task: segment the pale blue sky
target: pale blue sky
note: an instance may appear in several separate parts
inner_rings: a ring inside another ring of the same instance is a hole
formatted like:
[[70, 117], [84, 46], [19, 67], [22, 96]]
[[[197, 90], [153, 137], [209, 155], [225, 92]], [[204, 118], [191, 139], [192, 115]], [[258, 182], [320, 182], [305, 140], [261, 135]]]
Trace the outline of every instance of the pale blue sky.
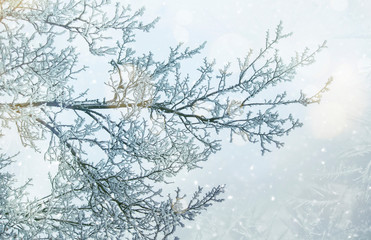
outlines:
[[[229, 60], [236, 65], [236, 57], [243, 57], [249, 48], [257, 49], [264, 44], [265, 30], [274, 28], [282, 19], [285, 30], [295, 34], [280, 45], [282, 56], [287, 57], [307, 46], [312, 49], [327, 39], [328, 48], [318, 55], [316, 63], [299, 71], [296, 82], [289, 89], [302, 89], [309, 94], [320, 88], [330, 75], [334, 77], [334, 82], [330, 87], [331, 91], [325, 95], [321, 104], [307, 107], [292, 107], [292, 113], [301, 119], [305, 126], [285, 138], [286, 146], [263, 157], [260, 156], [259, 146], [237, 141], [233, 144], [226, 143], [222, 151], [211, 157], [210, 161], [204, 164], [202, 169], [178, 177], [174, 184], [191, 191], [195, 189], [195, 184], [210, 186], [227, 183], [226, 201], [211, 208], [209, 212], [190, 224], [182, 232], [182, 236], [188, 239], [228, 239], [228, 235], [222, 236], [231, 218], [225, 216], [245, 215], [255, 206], [261, 206], [278, 215], [285, 202], [297, 193], [300, 188], [310, 183], [308, 179], [317, 171], [326, 167], [326, 163], [354, 145], [351, 141], [359, 135], [363, 128], [354, 120], [363, 118], [369, 108], [369, 100], [371, 60], [371, 3], [367, 1], [334, 0], [330, 1], [317, 0], [301, 1], [288, 0], [270, 1], [146, 1], [136, 1], [135, 5], [146, 5], [148, 19], [158, 16], [162, 17], [156, 29], [145, 38], [140, 40], [145, 49], [153, 48], [161, 54], [168, 44], [174, 45], [181, 40], [192, 47], [206, 40], [208, 43], [203, 54], [216, 59], [220, 67]], [[209, 231], [212, 227], [209, 222], [214, 223], [214, 231]], [[213, 237], [210, 233], [219, 235]]]
[[[316, 63], [299, 71], [296, 83], [288, 87], [296, 94], [301, 89], [310, 94], [321, 87], [330, 76], [335, 77], [330, 91], [325, 95], [321, 104], [307, 107], [293, 107], [291, 112], [303, 122], [304, 126], [285, 138], [286, 146], [282, 149], [273, 149], [273, 152], [261, 157], [258, 145], [254, 145], [238, 140], [231, 144], [226, 140], [223, 150], [212, 156], [208, 162], [203, 164], [203, 168], [187, 174], [183, 173], [174, 180], [174, 184], [170, 189], [179, 186], [190, 193], [196, 189], [196, 184], [207, 187], [219, 184], [227, 184], [226, 201], [211, 208], [208, 213], [187, 225], [180, 235], [187, 239], [194, 239], [199, 232], [208, 225], [207, 219], [213, 218], [217, 225], [224, 221], [226, 215], [242, 214], [255, 204], [265, 204], [267, 209], [278, 209], [290, 195], [295, 193], [307, 176], [326, 165], [327, 159], [341, 154], [342, 150], [352, 146], [349, 140], [357, 137], [363, 127], [353, 120], [363, 118], [369, 107], [369, 101], [371, 62], [371, 2], [364, 0], [311, 0], [301, 1], [293, 0], [225, 1], [173, 0], [163, 1], [136, 0], [130, 1], [133, 7], [147, 6], [144, 19], [150, 20], [160, 15], [161, 19], [152, 33], [140, 34], [137, 42], [138, 52], [151, 50], [158, 56], [166, 57], [169, 45], [174, 46], [180, 41], [192, 47], [196, 46], [204, 41], [209, 42], [201, 55], [216, 59], [219, 67], [230, 60], [233, 70], [237, 67], [236, 57], [243, 57], [249, 48], [257, 49], [264, 44], [265, 30], [274, 28], [282, 19], [285, 30], [295, 34], [280, 45], [281, 53], [286, 58], [307, 47], [314, 49], [326, 39], [329, 47], [319, 55]], [[40, 194], [46, 192], [48, 188], [45, 182], [44, 166], [38, 163], [37, 156], [27, 150], [21, 153], [16, 172], [21, 182], [30, 177], [34, 178], [33, 191]], [[101, 79], [93, 70], [89, 85], [93, 93], [102, 89], [93, 89]], [[8, 144], [9, 139], [1, 138], [1, 145], [10, 151], [16, 152], [17, 144]], [[185, 71], [192, 71], [198, 67], [196, 60], [187, 65]], [[211, 239], [211, 236], [203, 235], [201, 239]], [[214, 234], [223, 234], [221, 229]], [[226, 239], [221, 236], [214, 239]]]

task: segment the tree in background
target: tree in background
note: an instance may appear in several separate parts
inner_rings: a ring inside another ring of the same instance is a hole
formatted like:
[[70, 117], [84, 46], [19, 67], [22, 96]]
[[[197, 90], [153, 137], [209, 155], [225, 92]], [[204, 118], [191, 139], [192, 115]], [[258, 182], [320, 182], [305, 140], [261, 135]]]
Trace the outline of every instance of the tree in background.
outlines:
[[[223, 191], [223, 186], [218, 186], [203, 194], [200, 187], [185, 205], [180, 202], [184, 197], [177, 188], [175, 195], [166, 197], [161, 195], [161, 184], [184, 169], [193, 170], [221, 148], [217, 135], [221, 131], [229, 131], [231, 139], [238, 134], [247, 141], [260, 144], [262, 153], [269, 151], [269, 145], [283, 146], [280, 138], [302, 124], [291, 115], [280, 116], [280, 107], [290, 104], [306, 105], [319, 101], [328, 84], [312, 97], [300, 93], [297, 99], [289, 99], [285, 92], [279, 92], [267, 98], [261, 95], [264, 91], [281, 83], [293, 80], [298, 67], [313, 63], [314, 57], [326, 44], [320, 46], [312, 52], [307, 49], [293, 57], [288, 63], [284, 63], [275, 47], [279, 41], [291, 35], [282, 33], [282, 24], [278, 25], [272, 37], [268, 31], [263, 47], [254, 54], [251, 50], [245, 58], [238, 60], [239, 72], [232, 74], [228, 65], [221, 69], [214, 71], [214, 63], [205, 59], [197, 69], [197, 78], [181, 73], [181, 63], [199, 53], [205, 44], [193, 49], [178, 46], [171, 48], [167, 60], [157, 60], [151, 52], [141, 55], [137, 54], [132, 47], [137, 31], [149, 31], [158, 19], [147, 24], [139, 21], [144, 9], [132, 11], [129, 6], [113, 5], [108, 1], [85, 1], [81, 0], [59, 1], [6, 0], [0, 2], [0, 96], [0, 119], [2, 128], [16, 128], [23, 145], [44, 152], [45, 161], [58, 162], [58, 172], [50, 177], [51, 191], [50, 195], [34, 200], [26, 199], [26, 185], [14, 188], [13, 176], [6, 172], [6, 167], [17, 160], [17, 156], [0, 155], [0, 168], [3, 172], [0, 176], [0, 237], [7, 238], [15, 237], [24, 239], [43, 238], [77, 239], [102, 238], [164, 239], [173, 234], [177, 226], [182, 226], [184, 221], [192, 219], [214, 202], [222, 201], [218, 197]], [[76, 91], [88, 66], [80, 65], [79, 50], [87, 46], [92, 56], [98, 57], [110, 67], [105, 84], [111, 91], [110, 96], [89, 99], [87, 91], [80, 92]], [[85, 46], [74, 46], [77, 41], [83, 41]], [[41, 148], [48, 141], [47, 149]]]
[[355, 135], [349, 137], [349, 146], [343, 149], [342, 153], [330, 158], [326, 159], [326, 164], [322, 169], [318, 169], [307, 186], [302, 187], [302, 192], [293, 198], [288, 208], [291, 217], [285, 221], [289, 230], [299, 238], [304, 239], [319, 239], [323, 238], [328, 239], [369, 239], [371, 234], [371, 206], [370, 202], [371, 190], [371, 164], [370, 160], [371, 144], [369, 136], [371, 132], [370, 128], [371, 124], [369, 117], [371, 112], [367, 112], [364, 117], [353, 120], [362, 131]]

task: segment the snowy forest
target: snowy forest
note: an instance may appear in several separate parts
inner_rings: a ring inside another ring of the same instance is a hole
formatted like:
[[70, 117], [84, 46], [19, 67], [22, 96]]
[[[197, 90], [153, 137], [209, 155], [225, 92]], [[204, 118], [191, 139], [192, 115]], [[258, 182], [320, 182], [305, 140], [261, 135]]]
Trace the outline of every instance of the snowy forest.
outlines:
[[361, 239], [371, 239], [371, 139], [371, 112], [368, 107], [371, 72], [371, 23], [369, 15], [371, 4], [363, 0], [312, 0], [300, 3], [289, 1], [170, 1], [48, 0], [0, 0], [0, 239]]

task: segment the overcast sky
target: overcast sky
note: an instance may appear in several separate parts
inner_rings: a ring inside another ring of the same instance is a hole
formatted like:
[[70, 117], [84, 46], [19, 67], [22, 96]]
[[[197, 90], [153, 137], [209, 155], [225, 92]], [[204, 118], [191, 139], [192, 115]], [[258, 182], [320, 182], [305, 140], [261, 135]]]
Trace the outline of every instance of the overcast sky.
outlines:
[[287, 57], [307, 47], [313, 49], [326, 39], [328, 48], [319, 54], [315, 63], [298, 71], [296, 82], [289, 90], [293, 93], [298, 93], [300, 88], [307, 94], [313, 93], [323, 85], [330, 76], [334, 77], [334, 81], [320, 105], [313, 105], [306, 108], [292, 107], [292, 113], [304, 122], [304, 127], [295, 131], [285, 139], [286, 145], [281, 149], [275, 149], [264, 157], [260, 156], [259, 146], [237, 141], [232, 144], [225, 143], [222, 151], [212, 156], [209, 162], [203, 164], [203, 169], [179, 176], [174, 185], [180, 186], [189, 191], [194, 190], [197, 184], [205, 187], [227, 183], [226, 201], [211, 208], [209, 212], [188, 225], [182, 232], [184, 239], [229, 239], [230, 235], [223, 235], [228, 229], [228, 222], [239, 219], [237, 216], [252, 216], [248, 213], [255, 207], [263, 207], [278, 215], [288, 199], [296, 194], [300, 188], [307, 184], [316, 172], [326, 168], [327, 163], [337, 158], [345, 151], [354, 147], [363, 127], [357, 120], [366, 117], [369, 101], [371, 62], [371, 2], [358, 0], [353, 1], [341, 0], [316, 0], [300, 1], [288, 0], [270, 1], [266, 0], [254, 1], [194, 1], [142, 1], [135, 1], [135, 6], [146, 5], [146, 18], [162, 17], [156, 29], [144, 39], [139, 39], [144, 49], [151, 48], [160, 53], [169, 45], [174, 45], [180, 41], [193, 47], [206, 40], [208, 43], [203, 54], [210, 58], [215, 58], [219, 67], [229, 61], [236, 67], [236, 57], [242, 57], [251, 48], [257, 50], [264, 44], [265, 30], [274, 28], [281, 20], [285, 30], [295, 34], [280, 45], [281, 55]]
[[[369, 104], [370, 77], [371, 67], [371, 1], [362, 0], [308, 0], [304, 1], [290, 0], [229, 1], [171, 0], [167, 1], [147, 0], [136, 0], [131, 3], [134, 8], [146, 6], [144, 19], [150, 20], [158, 16], [162, 18], [156, 28], [149, 33], [139, 35], [137, 46], [139, 52], [151, 50], [160, 57], [166, 56], [169, 47], [181, 42], [193, 47], [207, 40], [207, 44], [202, 54], [210, 59], [215, 58], [219, 67], [230, 61], [234, 70], [237, 66], [236, 57], [243, 57], [250, 48], [257, 50], [264, 45], [265, 32], [268, 28], [272, 30], [282, 20], [285, 31], [295, 33], [280, 45], [280, 53], [286, 58], [307, 47], [314, 49], [326, 39], [328, 48], [321, 52], [314, 64], [299, 70], [295, 84], [290, 85], [290, 92], [297, 97], [301, 88], [309, 95], [320, 89], [329, 77], [334, 77], [334, 82], [330, 87], [331, 91], [325, 95], [321, 104], [306, 107], [293, 107], [290, 111], [304, 123], [304, 127], [295, 131], [284, 139], [286, 146], [281, 149], [276, 149], [262, 157], [258, 146], [238, 139], [231, 144], [225, 139], [222, 151], [212, 156], [208, 162], [203, 164], [203, 169], [181, 174], [170, 188], [180, 187], [190, 194], [199, 185], [206, 187], [221, 184], [227, 184], [226, 201], [213, 206], [208, 213], [188, 224], [179, 235], [187, 239], [208, 239], [212, 237], [201, 234], [203, 228], [210, 228], [210, 222], [215, 222], [215, 226], [223, 225], [229, 216], [244, 215], [254, 206], [264, 206], [268, 209], [278, 209], [307, 180], [306, 176], [311, 175], [317, 170], [325, 167], [327, 161], [334, 158], [354, 145], [351, 141], [361, 134], [362, 126], [355, 120], [365, 118]], [[35, 191], [46, 191], [42, 184], [38, 184], [40, 173], [39, 165], [30, 159], [35, 155], [23, 151], [20, 157], [25, 159], [20, 162], [17, 170], [21, 181], [32, 175], [35, 179]], [[198, 66], [196, 61], [187, 66], [185, 71], [195, 70]], [[214, 239], [223, 239], [221, 230], [216, 229], [214, 233], [220, 235]], [[99, 79], [92, 79], [89, 83], [92, 89]], [[2, 145], [13, 151], [12, 146], [2, 141]]]

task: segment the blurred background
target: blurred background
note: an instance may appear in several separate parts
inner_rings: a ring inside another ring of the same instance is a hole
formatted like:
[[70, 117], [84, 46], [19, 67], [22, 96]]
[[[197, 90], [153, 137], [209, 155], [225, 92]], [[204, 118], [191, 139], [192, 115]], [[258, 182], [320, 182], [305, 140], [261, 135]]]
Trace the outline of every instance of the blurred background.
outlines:
[[178, 237], [185, 239], [371, 239], [371, 215], [369, 195], [371, 191], [370, 170], [371, 134], [370, 90], [371, 66], [371, 2], [362, 0], [316, 0], [300, 1], [288, 0], [270, 1], [266, 0], [222, 1], [143, 1], [134, 2], [135, 7], [146, 6], [145, 18], [151, 19], [160, 15], [161, 19], [153, 31], [137, 41], [144, 51], [151, 50], [160, 55], [166, 53], [167, 46], [182, 42], [189, 46], [196, 46], [206, 40], [207, 44], [202, 55], [216, 60], [218, 68], [231, 61], [232, 69], [237, 69], [237, 57], [242, 58], [251, 47], [257, 52], [263, 45], [266, 30], [273, 30], [281, 20], [286, 32], [293, 32], [293, 36], [283, 41], [279, 47], [281, 56], [288, 58], [306, 47], [314, 49], [326, 39], [328, 48], [318, 55], [313, 65], [299, 69], [295, 82], [289, 88], [289, 94], [298, 95], [300, 88], [309, 95], [314, 93], [332, 76], [334, 81], [320, 103], [306, 107], [296, 106], [288, 109], [303, 122], [304, 126], [284, 138], [285, 146], [281, 149], [272, 149], [271, 153], [261, 156], [259, 146], [236, 139], [230, 144], [228, 137], [224, 137], [222, 150], [216, 154], [198, 170], [181, 174], [173, 183], [190, 194], [199, 185], [206, 188], [220, 184], [226, 184], [225, 201], [213, 206], [194, 221], [186, 224], [185, 228], [178, 230]]
[[[270, 1], [266, 0], [220, 1], [173, 0], [157, 1], [136, 0], [128, 1], [134, 9], [146, 6], [144, 19], [149, 21], [159, 16], [160, 21], [150, 33], [139, 34], [136, 46], [138, 53], [152, 51], [158, 59], [167, 56], [169, 47], [183, 41], [186, 46], [195, 47], [207, 40], [207, 44], [199, 59], [195, 58], [184, 66], [184, 72], [194, 73], [204, 57], [215, 59], [219, 68], [230, 61], [232, 70], [238, 70], [237, 57], [243, 58], [250, 48], [257, 52], [264, 44], [266, 30], [271, 29], [272, 33], [281, 20], [285, 31], [295, 33], [279, 45], [280, 55], [287, 59], [308, 47], [313, 50], [326, 39], [328, 48], [318, 55], [314, 64], [298, 70], [296, 80], [288, 86], [288, 94], [298, 98], [301, 89], [310, 96], [323, 86], [329, 77], [335, 78], [328, 91], [324, 96], [321, 103], [308, 106], [289, 106], [288, 111], [303, 122], [304, 126], [283, 139], [285, 146], [279, 150], [271, 146], [272, 152], [261, 156], [260, 147], [236, 138], [231, 144], [226, 134], [219, 135], [223, 140], [222, 150], [202, 164], [202, 168], [188, 173], [184, 172], [174, 179], [172, 185], [164, 186], [168, 191], [172, 191], [178, 186], [190, 195], [199, 185], [207, 189], [220, 184], [226, 184], [225, 201], [214, 205], [191, 222], [187, 222], [185, 227], [178, 230], [179, 239], [371, 239], [371, 202], [369, 198], [371, 191], [371, 119], [370, 103], [371, 57], [371, 2], [364, 0], [309, 0], [305, 1], [285, 0]], [[46, 167], [53, 171], [53, 166], [38, 164], [39, 158], [33, 153], [22, 150], [15, 170], [20, 183], [30, 177], [34, 179], [33, 194], [42, 196], [49, 189], [44, 183], [46, 175], [42, 169]], [[92, 94], [102, 89], [94, 89], [94, 84], [101, 80], [97, 74], [83, 83], [90, 86]], [[3, 137], [1, 146], [8, 146], [4, 150], [16, 152], [16, 145], [8, 144]]]

